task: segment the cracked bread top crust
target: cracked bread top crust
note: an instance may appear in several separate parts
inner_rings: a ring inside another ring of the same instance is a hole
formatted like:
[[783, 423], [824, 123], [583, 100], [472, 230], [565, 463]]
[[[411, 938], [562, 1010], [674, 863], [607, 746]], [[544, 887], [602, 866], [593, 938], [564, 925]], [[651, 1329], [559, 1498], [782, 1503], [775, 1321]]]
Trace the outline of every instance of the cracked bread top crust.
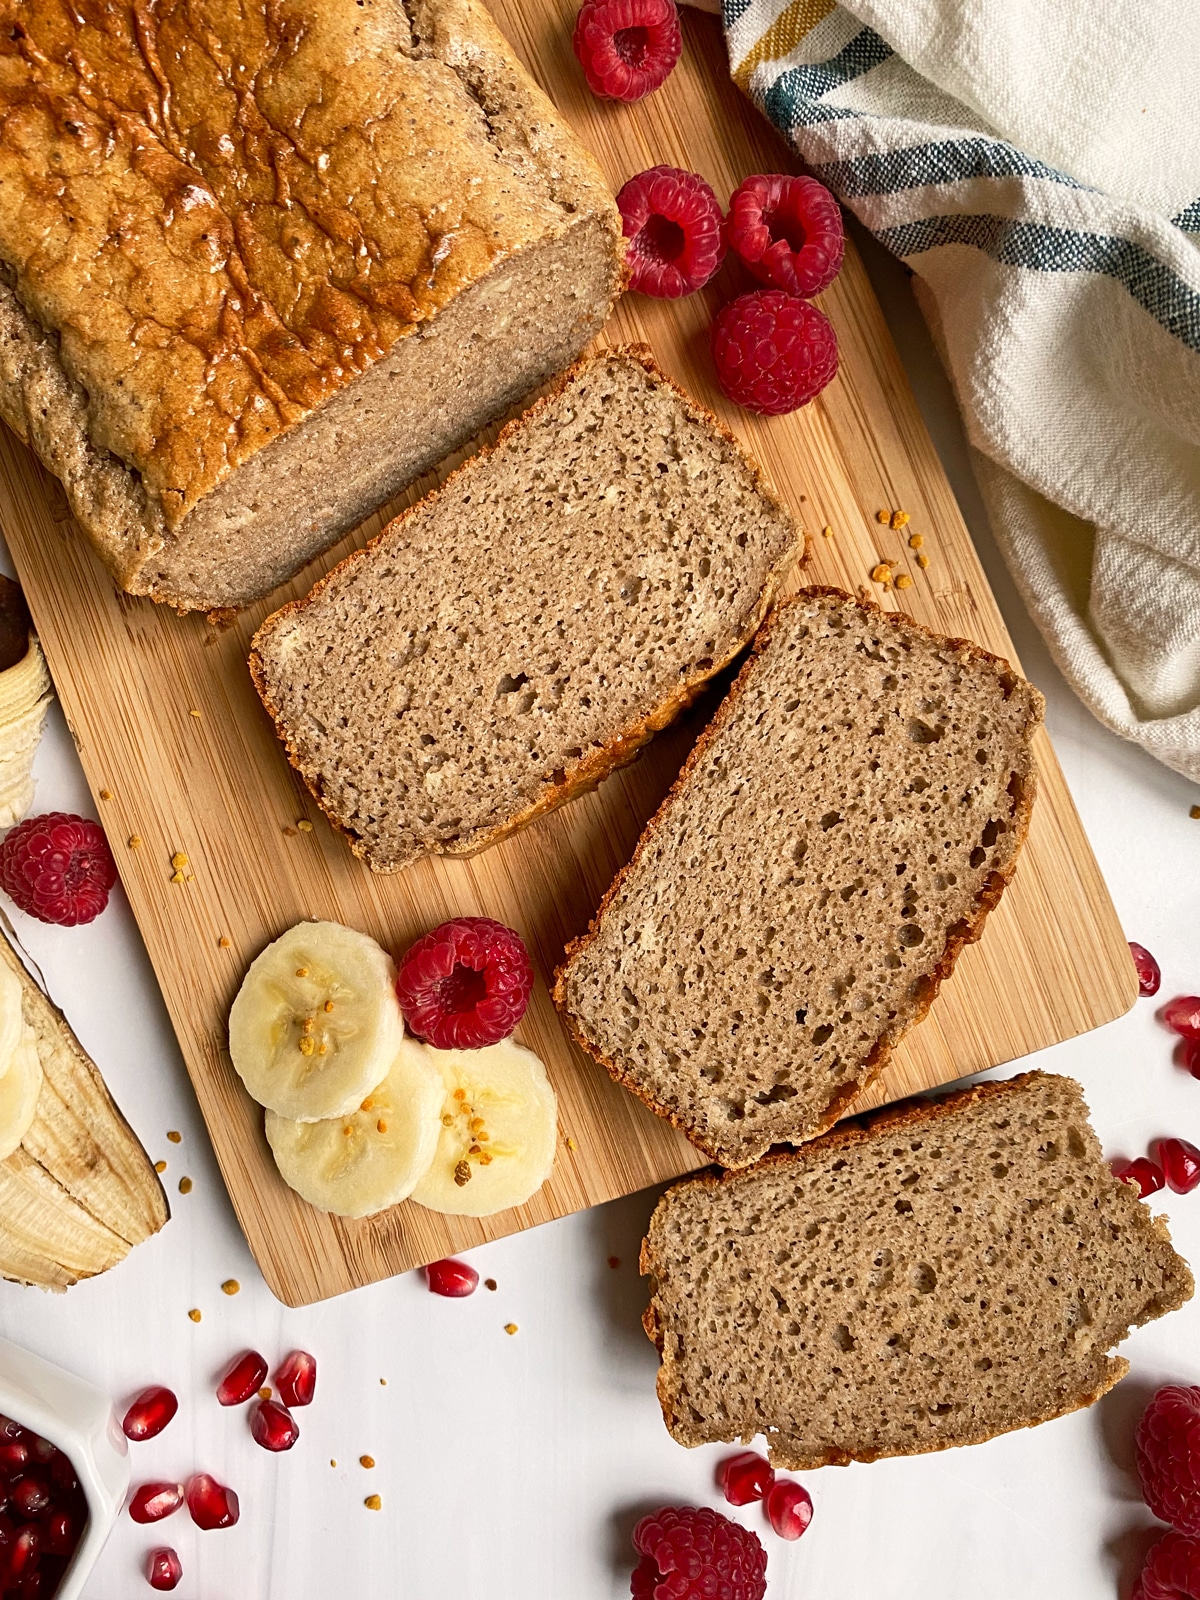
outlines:
[[[54, 363], [83, 398], [87, 438], [131, 474], [129, 500], [151, 547], [236, 468], [297, 424], [499, 264], [595, 215], [616, 240], [620, 226], [600, 173], [519, 64], [487, 14], [471, 0], [276, 0], [257, 5], [167, 0], [152, 8], [106, 0], [0, 0], [0, 261], [20, 305], [53, 347]], [[25, 435], [18, 403], [8, 394], [0, 410]], [[135, 566], [145, 550], [111, 552]]]

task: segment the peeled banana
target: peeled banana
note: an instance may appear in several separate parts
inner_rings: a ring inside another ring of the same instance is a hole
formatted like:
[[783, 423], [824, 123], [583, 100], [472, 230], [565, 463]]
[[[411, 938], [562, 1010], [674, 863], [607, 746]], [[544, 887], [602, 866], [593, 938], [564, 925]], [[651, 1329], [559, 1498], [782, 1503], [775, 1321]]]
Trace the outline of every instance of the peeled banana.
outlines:
[[395, 991], [395, 966], [385, 951], [368, 936], [335, 923], [315, 921], [296, 924], [264, 950], [249, 967], [229, 1015], [229, 1043], [232, 1061], [251, 1096], [278, 1116], [299, 1122], [315, 1122], [352, 1113], [387, 1075], [404, 1041], [403, 1021]]
[[29, 632], [27, 652], [16, 664], [0, 672], [0, 828], [7, 828], [22, 820], [31, 806], [34, 792], [32, 768], [47, 711], [53, 697], [51, 683], [37, 636]]
[[43, 1081], [43, 1072], [38, 1051], [36, 1036], [31, 1028], [25, 1027], [7, 1066], [0, 1078], [0, 1160], [7, 1158], [17, 1149], [33, 1121]]

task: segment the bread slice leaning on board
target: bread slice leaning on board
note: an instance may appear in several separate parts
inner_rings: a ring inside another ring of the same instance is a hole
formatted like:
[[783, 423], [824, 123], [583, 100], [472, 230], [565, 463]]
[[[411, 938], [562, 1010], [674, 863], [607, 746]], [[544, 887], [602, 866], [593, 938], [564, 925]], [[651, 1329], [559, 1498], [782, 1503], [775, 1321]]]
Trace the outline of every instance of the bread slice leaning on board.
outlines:
[[625, 277], [621, 219], [601, 172], [476, 0], [288, 0], [286, 5], [196, 3], [162, 6], [19, 5], [22, 32], [1, 38], [0, 111], [13, 133], [0, 146], [0, 414], [61, 481], [75, 517], [124, 590], [189, 610], [240, 606], [269, 590], [577, 356], [603, 325]]
[[937, 1099], [909, 1101], [740, 1173], [700, 1177], [672, 1187], [655, 1208], [640, 1265], [654, 1286], [643, 1324], [662, 1354], [657, 1390], [668, 1430], [684, 1446], [765, 1436], [773, 1463], [793, 1470], [950, 1448], [1039, 1423], [1091, 1404], [1125, 1375], [1129, 1363], [1109, 1353], [1131, 1330], [1182, 1306], [1193, 1294], [1193, 1274], [1171, 1246], [1167, 1227], [1105, 1164], [1078, 1084], [1064, 1077], [1032, 1072]]
[[162, 1186], [147, 1154], [112, 1099], [101, 1076], [64, 1017], [34, 981], [4, 933], [0, 931], [0, 960], [21, 979], [23, 1020], [35, 1035], [43, 1076], [34, 1119], [15, 1152], [0, 1163], [0, 1277], [59, 1291], [112, 1267], [166, 1224], [170, 1214]]
[[775, 1143], [798, 1143], [831, 1127], [882, 1069], [896, 1041], [925, 1015], [963, 947], [976, 938], [1014, 872], [1034, 803], [1036, 776], [1031, 740], [1044, 710], [1042, 696], [1001, 658], [833, 589], [811, 588], [777, 605], [760, 631], [751, 655], [584, 935], [568, 947], [553, 998], [577, 1041], [619, 1080], [724, 1167], [746, 1167]]
[[328, 816], [373, 870], [392, 872], [427, 854], [472, 854], [598, 782], [671, 721], [755, 633], [783, 573], [803, 547], [803, 535], [732, 436], [660, 372], [645, 346], [607, 351], [580, 363], [435, 492], [399, 516], [378, 538], [335, 568], [308, 596], [269, 616], [254, 637], [250, 666], [256, 686], [293, 763]]

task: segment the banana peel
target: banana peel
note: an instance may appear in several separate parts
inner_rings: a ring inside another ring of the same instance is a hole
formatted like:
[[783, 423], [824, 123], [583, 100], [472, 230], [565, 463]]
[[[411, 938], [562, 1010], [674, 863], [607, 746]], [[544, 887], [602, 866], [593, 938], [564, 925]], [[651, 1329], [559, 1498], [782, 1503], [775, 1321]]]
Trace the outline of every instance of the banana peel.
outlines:
[[110, 1096], [101, 1075], [62, 1015], [27, 971], [8, 934], [0, 928], [0, 955], [22, 982], [22, 1017], [35, 1034], [45, 1078], [33, 1122], [15, 1153], [0, 1163], [0, 1277], [58, 1291], [115, 1266], [133, 1247], [163, 1228], [170, 1215], [164, 1191], [149, 1157]]

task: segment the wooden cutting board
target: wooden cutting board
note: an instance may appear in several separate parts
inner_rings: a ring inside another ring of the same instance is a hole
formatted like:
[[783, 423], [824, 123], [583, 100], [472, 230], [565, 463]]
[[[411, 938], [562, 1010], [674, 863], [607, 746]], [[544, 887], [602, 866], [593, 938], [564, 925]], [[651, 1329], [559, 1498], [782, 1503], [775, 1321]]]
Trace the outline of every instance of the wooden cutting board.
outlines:
[[[581, 930], [684, 758], [711, 700], [601, 787], [478, 858], [424, 862], [394, 877], [374, 879], [327, 826], [281, 755], [245, 670], [248, 642], [259, 621], [381, 526], [379, 516], [226, 630], [120, 595], [73, 525], [61, 490], [11, 434], [0, 436], [0, 517], [93, 793], [159, 980], [238, 1216], [271, 1289], [288, 1305], [307, 1303], [681, 1174], [703, 1163], [691, 1146], [568, 1044], [545, 987], [567, 939]], [[226, 1053], [226, 1014], [244, 970], [264, 944], [300, 918], [338, 918], [399, 951], [425, 930], [453, 914], [487, 914], [518, 927], [532, 949], [540, 980], [519, 1037], [545, 1059], [560, 1097], [560, 1149], [553, 1178], [525, 1208], [481, 1221], [443, 1217], [409, 1204], [359, 1223], [329, 1218], [305, 1206], [278, 1178], [263, 1137], [261, 1111], [244, 1095]], [[1011, 657], [1009, 640], [860, 263], [851, 248], [839, 280], [823, 298], [841, 341], [841, 375], [817, 402], [793, 417], [763, 421], [724, 404], [711, 381], [706, 332], [716, 306], [743, 286], [729, 265], [706, 291], [675, 305], [627, 296], [609, 324], [609, 340], [646, 339], [666, 370], [739, 432], [812, 535], [807, 580], [838, 584]], [[1110, 1021], [1131, 1006], [1137, 987], [1126, 944], [1048, 741], [1040, 737], [1041, 793], [1018, 874], [980, 943], [966, 952], [928, 1019], [908, 1037], [865, 1104], [876, 1104], [1003, 1063]], [[723, 199], [746, 173], [786, 169], [793, 159], [730, 85], [715, 20], [686, 13], [684, 57], [664, 88], [634, 108], [598, 102], [586, 92], [570, 49], [571, 7], [556, 0], [498, 0], [498, 22], [618, 186], [631, 174], [662, 161], [702, 171]], [[899, 594], [871, 582], [870, 572], [883, 557], [914, 580]], [[912, 518], [903, 536], [876, 522], [878, 508], [904, 508]], [[906, 535], [920, 532], [929, 566], [918, 567]], [[172, 856], [187, 855], [184, 882], [173, 882]]]

